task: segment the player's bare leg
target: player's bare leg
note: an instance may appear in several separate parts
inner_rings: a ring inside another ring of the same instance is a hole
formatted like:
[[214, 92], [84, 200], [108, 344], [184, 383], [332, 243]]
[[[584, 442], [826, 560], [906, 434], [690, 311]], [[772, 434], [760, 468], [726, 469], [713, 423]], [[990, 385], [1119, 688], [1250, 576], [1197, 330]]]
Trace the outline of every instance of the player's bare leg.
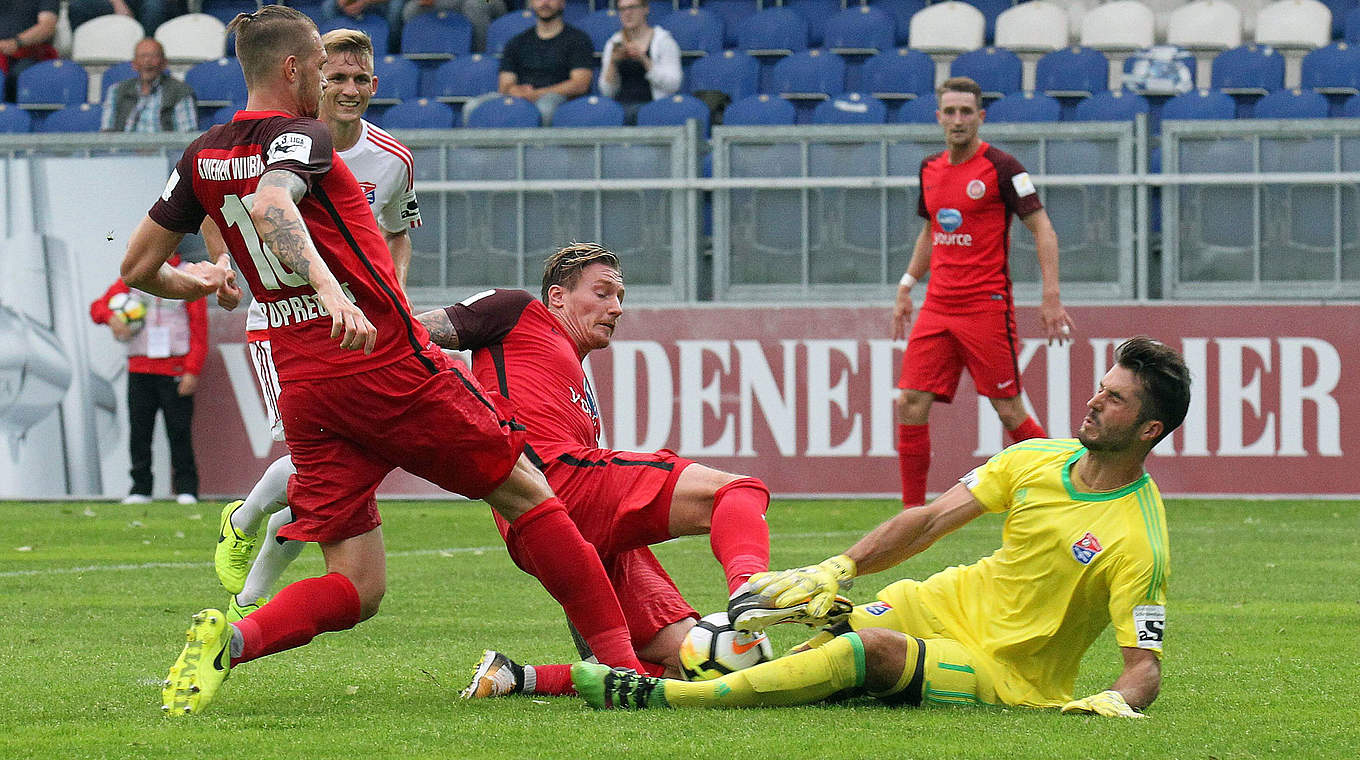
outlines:
[[1017, 395], [1009, 398], [990, 398], [989, 400], [996, 411], [1011, 442], [1015, 443], [1032, 438], [1040, 438], [1047, 437], [1044, 430], [1029, 414], [1025, 407], [1021, 397]]
[[768, 488], [760, 480], [729, 474], [695, 463], [685, 468], [677, 478], [668, 519], [668, 530], [672, 536], [709, 534], [712, 551], [723, 567], [730, 594], [736, 591], [752, 574], [769, 570], [769, 532], [765, 517], [770, 497]]

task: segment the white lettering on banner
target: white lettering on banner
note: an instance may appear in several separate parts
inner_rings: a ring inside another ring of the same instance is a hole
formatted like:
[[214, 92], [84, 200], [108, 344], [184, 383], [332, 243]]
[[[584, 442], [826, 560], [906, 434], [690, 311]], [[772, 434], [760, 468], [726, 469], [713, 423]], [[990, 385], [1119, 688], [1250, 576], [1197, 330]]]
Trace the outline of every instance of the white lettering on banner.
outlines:
[[753, 457], [757, 455], [754, 445], [754, 407], [758, 403], [779, 454], [786, 457], [795, 456], [797, 452], [796, 429], [797, 380], [797, 340], [779, 340], [783, 363], [783, 394], [775, 381], [760, 342], [755, 340], [734, 340], [739, 364], [739, 417], [740, 441], [739, 456]]
[[[1191, 375], [1192, 391], [1186, 418], [1181, 427], [1176, 433], [1181, 442], [1180, 455], [1188, 457], [1206, 457], [1210, 455], [1208, 444], [1208, 386], [1207, 377], [1209, 340], [1204, 338], [1184, 338], [1181, 342], [1181, 351]], [[1153, 451], [1158, 454], [1173, 455], [1171, 435], [1160, 443]]]
[[[1248, 443], [1244, 441], [1244, 425], [1243, 404], [1249, 405], [1254, 416], [1259, 416], [1262, 406], [1261, 386], [1263, 373], [1271, 370], [1271, 340], [1267, 338], [1217, 338], [1219, 366], [1218, 389], [1220, 440], [1217, 454], [1221, 456], [1269, 456], [1274, 454], [1275, 413], [1266, 413], [1263, 431], [1255, 441]], [[1244, 355], [1248, 350], [1260, 357], [1264, 367], [1253, 371], [1249, 379], [1243, 379]]]
[[[807, 396], [807, 456], [862, 456], [861, 414], [851, 414], [848, 390], [850, 379], [858, 369], [858, 342], [853, 340], [809, 340], [804, 342], [807, 352], [808, 391]], [[843, 419], [848, 413], [852, 423], [850, 432], [838, 445], [830, 442], [832, 405], [840, 411]], [[833, 352], [843, 355], [848, 361], [848, 370], [841, 370], [833, 384], [831, 378], [831, 356]]]
[[[697, 458], [705, 456], [733, 456], [735, 448], [731, 414], [722, 415], [722, 377], [730, 371], [730, 341], [699, 341], [677, 340], [676, 344], [679, 350], [680, 451], [687, 456]], [[721, 421], [721, 433], [713, 444], [705, 445], [705, 410], [711, 410]], [[717, 358], [721, 365], [721, 370], [711, 382], [706, 383], [703, 375], [704, 357], [708, 353]]]
[[900, 364], [899, 353], [905, 350], [906, 342], [878, 339], [868, 341], [870, 350], [870, 404], [869, 409], [870, 431], [870, 456], [896, 457], [896, 421], [894, 407], [894, 400], [897, 394], [896, 377]]
[[[1315, 405], [1317, 429], [1316, 452], [1324, 456], [1341, 456], [1340, 437], [1340, 405], [1331, 395], [1337, 388], [1341, 375], [1341, 359], [1336, 349], [1324, 340], [1310, 338], [1282, 338], [1278, 338], [1280, 361], [1280, 443], [1277, 456], [1306, 456], [1308, 452], [1303, 440], [1304, 402], [1309, 400]], [[1312, 353], [1316, 360], [1316, 376], [1311, 384], [1304, 385], [1304, 352]]]
[[[614, 341], [611, 349], [613, 372], [612, 382], [614, 402], [613, 427], [615, 434], [615, 449], [633, 451], [652, 451], [666, 447], [672, 430], [674, 393], [671, 363], [664, 346], [654, 341]], [[647, 407], [645, 432], [639, 429], [637, 393], [639, 361], [643, 367], [647, 381], [646, 391]]]
[[258, 459], [268, 456], [274, 444], [267, 415], [254, 371], [249, 361], [247, 345], [243, 343], [221, 343], [216, 346], [223, 360], [227, 374], [253, 454]]

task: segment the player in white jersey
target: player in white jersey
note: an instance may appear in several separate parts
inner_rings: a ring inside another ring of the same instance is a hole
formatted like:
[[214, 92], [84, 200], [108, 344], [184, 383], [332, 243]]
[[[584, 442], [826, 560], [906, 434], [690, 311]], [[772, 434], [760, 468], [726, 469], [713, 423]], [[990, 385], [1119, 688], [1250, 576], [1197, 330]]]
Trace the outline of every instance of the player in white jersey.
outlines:
[[[410, 229], [421, 225], [419, 206], [413, 188], [413, 163], [410, 151], [388, 133], [362, 118], [377, 87], [372, 44], [365, 32], [340, 28], [321, 37], [328, 58], [323, 67], [323, 92], [318, 118], [330, 127], [336, 151], [363, 188], [394, 263], [400, 285], [404, 291], [411, 254]], [[215, 560], [218, 577], [232, 595], [227, 616], [236, 621], [265, 602], [268, 589], [302, 548], [301, 542], [276, 539], [277, 530], [293, 518], [286, 502], [288, 481], [294, 471], [289, 455], [272, 462], [245, 500], [231, 502], [223, 508]], [[266, 312], [257, 300], [248, 307], [246, 330], [250, 354], [264, 397], [274, 441], [284, 441], [284, 427], [276, 405], [280, 388], [271, 353]], [[250, 563], [260, 526], [268, 516], [269, 522], [259, 556]]]

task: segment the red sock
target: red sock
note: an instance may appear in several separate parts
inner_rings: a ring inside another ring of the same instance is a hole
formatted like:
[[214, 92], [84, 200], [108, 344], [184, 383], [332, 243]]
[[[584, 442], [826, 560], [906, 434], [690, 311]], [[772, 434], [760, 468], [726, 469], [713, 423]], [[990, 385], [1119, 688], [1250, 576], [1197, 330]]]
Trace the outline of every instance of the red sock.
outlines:
[[929, 436], [929, 425], [909, 425], [899, 424], [897, 428], [898, 450], [904, 508], [925, 504], [926, 483], [931, 457], [931, 448]]
[[285, 587], [265, 605], [235, 624], [242, 634], [244, 646], [241, 656], [232, 660], [233, 665], [304, 645], [321, 633], [352, 628], [359, 622], [360, 600], [354, 585], [345, 575], [332, 573], [295, 582]]
[[769, 531], [765, 516], [770, 497], [769, 490], [761, 480], [753, 478], [741, 478], [721, 487], [715, 492], [710, 531], [710, 543], [714, 555], [723, 566], [730, 594], [736, 590], [750, 575], [769, 570]]
[[[534, 673], [534, 684], [531, 689], [526, 682], [525, 693], [553, 696], [573, 696], [577, 694], [571, 679], [570, 671], [571, 665], [555, 664], [545, 665], [526, 666], [526, 671], [531, 667]], [[641, 662], [643, 668], [642, 673], [657, 677], [664, 677], [665, 666], [653, 663]]]
[[1027, 416], [1021, 424], [1012, 430], [1007, 430], [1007, 435], [1012, 443], [1016, 443], [1033, 438], [1047, 438], [1046, 434], [1044, 430], [1031, 416]]
[[569, 518], [561, 501], [553, 496], [512, 522], [506, 540], [513, 548], [523, 567], [534, 575], [559, 604], [600, 662], [617, 667], [639, 668], [622, 610], [595, 548], [582, 537], [576, 525]]

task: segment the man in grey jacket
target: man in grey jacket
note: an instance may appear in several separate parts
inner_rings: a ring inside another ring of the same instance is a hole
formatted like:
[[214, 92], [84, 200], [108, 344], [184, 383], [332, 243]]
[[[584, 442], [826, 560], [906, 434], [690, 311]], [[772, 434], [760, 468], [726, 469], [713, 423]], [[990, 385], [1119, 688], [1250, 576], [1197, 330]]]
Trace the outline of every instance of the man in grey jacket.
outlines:
[[198, 131], [196, 103], [192, 88], [169, 73], [163, 46], [153, 38], [145, 38], [135, 45], [132, 65], [138, 77], [114, 84], [105, 92], [101, 125], [101, 131], [121, 132]]

